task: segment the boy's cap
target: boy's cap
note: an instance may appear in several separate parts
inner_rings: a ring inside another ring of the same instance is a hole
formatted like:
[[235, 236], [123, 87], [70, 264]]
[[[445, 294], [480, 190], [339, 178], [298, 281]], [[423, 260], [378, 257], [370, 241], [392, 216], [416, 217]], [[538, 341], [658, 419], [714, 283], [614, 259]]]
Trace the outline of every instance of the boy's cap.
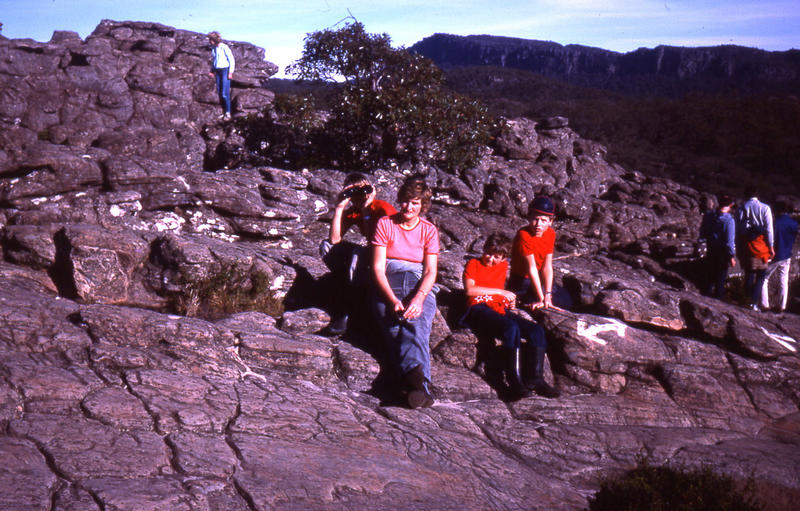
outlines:
[[554, 203], [549, 197], [543, 196], [538, 197], [534, 198], [529, 207], [529, 216], [542, 215], [553, 216], [555, 208]]

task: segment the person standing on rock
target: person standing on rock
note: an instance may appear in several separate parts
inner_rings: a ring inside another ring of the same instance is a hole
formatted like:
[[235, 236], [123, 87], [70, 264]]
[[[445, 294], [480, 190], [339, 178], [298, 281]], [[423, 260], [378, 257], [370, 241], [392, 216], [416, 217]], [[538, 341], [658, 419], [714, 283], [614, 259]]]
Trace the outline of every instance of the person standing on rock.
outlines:
[[555, 204], [551, 198], [544, 196], [538, 196], [530, 203], [527, 218], [529, 223], [518, 231], [513, 241], [509, 287], [517, 296], [519, 303], [532, 309], [562, 308], [569, 309], [572, 305], [571, 297], [564, 289], [554, 285], [553, 256], [556, 234], [552, 227], [555, 209]]
[[775, 272], [778, 276], [778, 293], [780, 302], [775, 311], [781, 313], [786, 310], [788, 299], [789, 275], [791, 263], [793, 246], [798, 232], [798, 223], [789, 215], [790, 207], [786, 202], [781, 201], [776, 204], [776, 211], [777, 215], [774, 222], [775, 254], [774, 260], [767, 269], [761, 292], [761, 310], [769, 310], [769, 295], [768, 288], [770, 276]]
[[775, 256], [773, 222], [771, 208], [757, 199], [757, 189], [753, 187], [747, 187], [745, 195], [749, 198], [738, 211], [736, 218], [736, 231], [738, 239], [739, 253], [745, 275], [744, 288], [746, 297], [750, 300], [750, 308], [758, 312], [768, 262]]
[[707, 249], [704, 259], [704, 276], [706, 281], [702, 291], [707, 295], [723, 300], [725, 292], [725, 284], [728, 274], [729, 268], [736, 266], [735, 222], [730, 212], [734, 204], [734, 199], [726, 194], [719, 197], [718, 207], [708, 211], [704, 214], [700, 228], [699, 238], [706, 241]]
[[[478, 259], [472, 259], [467, 263], [463, 275], [464, 288], [468, 301], [468, 308], [463, 320], [475, 333], [492, 339], [501, 338], [505, 355], [505, 372], [507, 382], [512, 393], [518, 397], [528, 397], [532, 391], [545, 397], [557, 397], [561, 394], [554, 388], [547, 384], [544, 378], [544, 363], [547, 347], [544, 329], [536, 323], [513, 313], [516, 296], [513, 292], [505, 289], [508, 266], [507, 258], [511, 248], [511, 239], [502, 233], [492, 233], [484, 244], [482, 256]], [[524, 364], [522, 353], [522, 339], [525, 339], [528, 355]]]
[[220, 102], [223, 107], [224, 111], [221, 117], [225, 120], [231, 119], [231, 104], [230, 81], [233, 77], [235, 66], [235, 60], [233, 54], [228, 46], [222, 42], [222, 38], [218, 32], [214, 31], [208, 34], [208, 39], [212, 46], [211, 59], [211, 72], [208, 74], [216, 79], [216, 86]]
[[404, 382], [407, 401], [411, 408], [431, 406], [434, 402], [430, 389], [431, 373], [429, 339], [436, 310], [435, 286], [439, 251], [439, 235], [435, 225], [421, 217], [430, 207], [432, 192], [422, 177], [412, 177], [405, 180], [398, 191], [399, 212], [379, 220], [371, 242], [374, 248], [373, 257], [373, 270], [378, 295], [374, 301], [374, 313], [395, 364]]
[[343, 236], [355, 225], [368, 242], [373, 237], [378, 220], [383, 217], [396, 214], [397, 210], [389, 203], [376, 198], [377, 192], [366, 175], [356, 172], [350, 172], [345, 178], [342, 191], [339, 195], [333, 218], [331, 222], [328, 239], [323, 240], [320, 246], [320, 254], [333, 275], [336, 287], [341, 292], [335, 298], [331, 312], [332, 318], [330, 323], [323, 331], [324, 335], [342, 335], [346, 330], [353, 299], [353, 288], [363, 286], [371, 259], [371, 250], [361, 245], [343, 240]]

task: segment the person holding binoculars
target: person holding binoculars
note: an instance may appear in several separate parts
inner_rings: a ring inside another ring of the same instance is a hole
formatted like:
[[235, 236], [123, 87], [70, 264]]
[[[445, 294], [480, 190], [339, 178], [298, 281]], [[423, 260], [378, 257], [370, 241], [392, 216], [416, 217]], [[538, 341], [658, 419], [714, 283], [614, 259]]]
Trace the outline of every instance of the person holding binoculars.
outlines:
[[348, 312], [354, 295], [351, 288], [365, 285], [369, 274], [367, 269], [371, 259], [371, 247], [342, 240], [351, 227], [355, 226], [368, 242], [374, 235], [377, 223], [384, 216], [390, 216], [398, 212], [390, 203], [376, 198], [377, 192], [365, 174], [352, 172], [345, 177], [343, 188], [338, 197], [328, 236], [320, 245], [320, 253], [324, 261], [333, 274], [339, 293], [334, 297], [331, 306], [331, 323], [323, 330], [326, 335], [340, 335], [345, 332], [349, 316]]

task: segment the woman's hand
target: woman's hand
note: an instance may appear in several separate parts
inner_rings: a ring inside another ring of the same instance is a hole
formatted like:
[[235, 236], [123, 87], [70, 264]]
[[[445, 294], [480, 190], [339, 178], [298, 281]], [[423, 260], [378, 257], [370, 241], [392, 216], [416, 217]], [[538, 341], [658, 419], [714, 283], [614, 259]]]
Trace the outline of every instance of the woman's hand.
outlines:
[[403, 319], [415, 319], [421, 315], [425, 296], [418, 292], [406, 308], [403, 314]]

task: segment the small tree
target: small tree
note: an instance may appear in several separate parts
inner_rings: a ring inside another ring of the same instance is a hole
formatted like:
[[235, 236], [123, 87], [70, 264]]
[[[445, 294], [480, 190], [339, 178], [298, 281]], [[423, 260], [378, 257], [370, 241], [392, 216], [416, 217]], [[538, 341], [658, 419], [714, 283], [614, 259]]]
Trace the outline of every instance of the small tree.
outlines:
[[393, 159], [415, 163], [428, 163], [451, 169], [474, 165], [479, 157], [482, 147], [488, 142], [491, 123], [485, 108], [478, 102], [444, 90], [442, 73], [430, 60], [400, 48], [393, 48], [388, 34], [368, 34], [361, 23], [352, 21], [335, 30], [327, 29], [309, 34], [306, 38], [302, 57], [287, 68], [287, 72], [303, 80], [327, 81], [344, 80], [342, 91], [336, 100], [325, 128], [332, 140], [330, 157], [343, 166], [366, 168]]

